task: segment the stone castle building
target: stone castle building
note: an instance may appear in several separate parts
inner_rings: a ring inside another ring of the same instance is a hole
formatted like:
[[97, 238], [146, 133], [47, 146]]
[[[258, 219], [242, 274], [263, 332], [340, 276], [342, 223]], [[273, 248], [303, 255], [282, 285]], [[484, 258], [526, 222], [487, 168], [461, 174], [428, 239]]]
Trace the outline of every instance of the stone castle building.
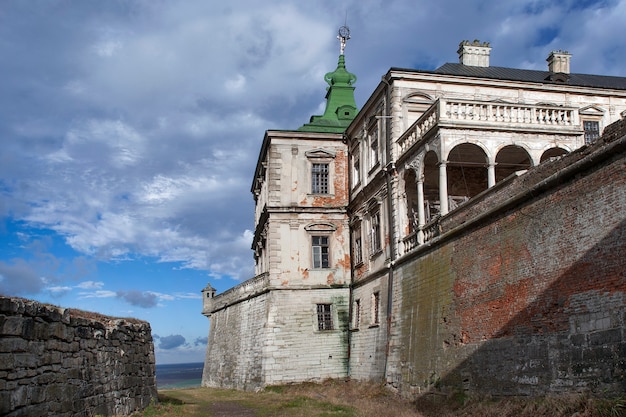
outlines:
[[[459, 63], [448, 63], [433, 71], [391, 68], [359, 112], [352, 94], [356, 77], [345, 69], [344, 47], [349, 34], [344, 27], [340, 30], [341, 52], [336, 70], [324, 76], [328, 83], [326, 112], [294, 131], [266, 131], [251, 188], [256, 202], [253, 246], [257, 276], [217, 296], [210, 284], [203, 291], [203, 312], [211, 321], [202, 385], [254, 389], [268, 385], [348, 377], [365, 380], [381, 380], [408, 394], [437, 387], [516, 394], [601, 388], [613, 390], [625, 376], [617, 364], [625, 362], [624, 297], [626, 264], [622, 256], [608, 256], [606, 246], [623, 250], [626, 197], [624, 168], [619, 166], [621, 140], [610, 149], [594, 144], [607, 126], [626, 116], [626, 78], [571, 73], [569, 53], [557, 50], [549, 55], [547, 72], [489, 66], [490, 47], [487, 43], [463, 41], [459, 47]], [[578, 274], [574, 267], [591, 248], [598, 248], [603, 267]], [[581, 190], [578, 178], [616, 171], [610, 184]], [[582, 356], [604, 354], [605, 366], [591, 366]], [[608, 198], [612, 207], [599, 223], [595, 215], [607, 210], [605, 206], [589, 209]], [[568, 284], [559, 297], [549, 291], [562, 280]], [[572, 218], [571, 205], [580, 205], [582, 212]], [[569, 187], [560, 199], [553, 200], [561, 187]], [[607, 340], [600, 351], [591, 341]], [[544, 297], [546, 305], [527, 310]], [[594, 157], [584, 155], [585, 150], [598, 148]], [[578, 228], [562, 223], [571, 217]], [[593, 383], [601, 372], [604, 383]], [[567, 233], [560, 242], [549, 239]], [[590, 289], [579, 283], [594, 282]]]

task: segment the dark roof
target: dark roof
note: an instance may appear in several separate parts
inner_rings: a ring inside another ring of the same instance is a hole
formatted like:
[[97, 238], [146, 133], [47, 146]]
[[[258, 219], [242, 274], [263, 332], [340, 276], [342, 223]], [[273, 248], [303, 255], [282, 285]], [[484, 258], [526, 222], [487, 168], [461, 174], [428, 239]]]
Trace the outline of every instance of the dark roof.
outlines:
[[556, 75], [546, 71], [530, 70], [501, 67], [480, 67], [464, 65], [459, 63], [446, 63], [435, 70], [430, 72], [438, 74], [475, 77], [504, 80], [528, 82], [563, 84], [582, 87], [604, 88], [613, 89], [626, 90], [626, 77], [607, 76], [571, 73], [566, 82], [560, 82], [551, 80], [551, 75]]

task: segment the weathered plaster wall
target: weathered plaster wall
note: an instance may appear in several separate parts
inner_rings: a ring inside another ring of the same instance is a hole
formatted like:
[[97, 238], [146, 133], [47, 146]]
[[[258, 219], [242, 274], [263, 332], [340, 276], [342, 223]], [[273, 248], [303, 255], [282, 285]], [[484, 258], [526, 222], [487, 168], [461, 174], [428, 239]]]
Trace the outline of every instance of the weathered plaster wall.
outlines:
[[[388, 290], [387, 283], [389, 278], [385, 274], [383, 277], [369, 281], [353, 288], [352, 297], [353, 302], [352, 315], [353, 313], [350, 336], [350, 377], [359, 380], [371, 380], [382, 381], [384, 373], [386, 345], [387, 341], [387, 320], [386, 313], [387, 309], [386, 296]], [[380, 302], [378, 308], [378, 324], [374, 320], [375, 308], [373, 294], [380, 294]], [[357, 321], [356, 314], [357, 307], [359, 309]], [[358, 307], [355, 305], [358, 299]]]
[[442, 236], [429, 247], [401, 260], [396, 271], [392, 340], [386, 379], [407, 395], [429, 389], [464, 390], [501, 395], [530, 395], [591, 390], [608, 393], [623, 393], [626, 388], [626, 151], [626, 138], [611, 143], [595, 145], [565, 157], [551, 166], [539, 167], [516, 179], [508, 192], [503, 189], [481, 212], [502, 204], [503, 209], [491, 212], [478, 223], [471, 224], [472, 216], [462, 217], [462, 209], [442, 223]]
[[130, 319], [118, 319], [80, 311], [60, 308], [23, 299], [0, 297], [0, 415], [9, 417], [26, 416], [60, 416], [128, 415], [144, 408], [157, 398], [155, 375], [155, 359], [150, 325], [146, 322]]

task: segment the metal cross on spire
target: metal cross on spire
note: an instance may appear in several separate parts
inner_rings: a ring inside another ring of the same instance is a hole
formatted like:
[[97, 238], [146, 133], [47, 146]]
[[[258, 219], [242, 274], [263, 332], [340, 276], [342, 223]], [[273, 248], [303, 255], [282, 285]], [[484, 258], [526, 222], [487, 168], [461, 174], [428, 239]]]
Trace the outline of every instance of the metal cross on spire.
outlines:
[[343, 55], [345, 49], [346, 43], [350, 38], [350, 31], [349, 29], [346, 25], [339, 27], [337, 39], [341, 40], [340, 41], [340, 55]]

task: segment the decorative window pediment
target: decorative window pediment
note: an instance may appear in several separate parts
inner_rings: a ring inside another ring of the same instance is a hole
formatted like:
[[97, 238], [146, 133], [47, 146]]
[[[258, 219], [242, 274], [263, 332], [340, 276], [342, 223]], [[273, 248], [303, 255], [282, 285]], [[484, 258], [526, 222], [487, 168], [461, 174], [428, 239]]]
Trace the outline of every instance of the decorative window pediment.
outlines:
[[406, 103], [420, 103], [418, 104], [427, 103], [432, 103], [434, 100], [431, 96], [425, 93], [421, 93], [417, 92], [419, 93], [414, 93], [406, 97], [402, 100]]
[[513, 102], [508, 100], [505, 100], [501, 98], [498, 98], [492, 101], [495, 103], [502, 104], [507, 104], [514, 105], [517, 104]]
[[305, 226], [305, 230], [308, 232], [326, 232], [328, 233], [336, 231], [337, 227], [332, 223], [312, 223]]
[[580, 115], [589, 116], [595, 116], [602, 117], [605, 113], [603, 109], [597, 106], [593, 105], [589, 105], [578, 110]]
[[315, 149], [311, 150], [305, 152], [306, 157], [310, 159], [334, 159], [336, 155], [334, 152], [318, 148], [319, 149]]

